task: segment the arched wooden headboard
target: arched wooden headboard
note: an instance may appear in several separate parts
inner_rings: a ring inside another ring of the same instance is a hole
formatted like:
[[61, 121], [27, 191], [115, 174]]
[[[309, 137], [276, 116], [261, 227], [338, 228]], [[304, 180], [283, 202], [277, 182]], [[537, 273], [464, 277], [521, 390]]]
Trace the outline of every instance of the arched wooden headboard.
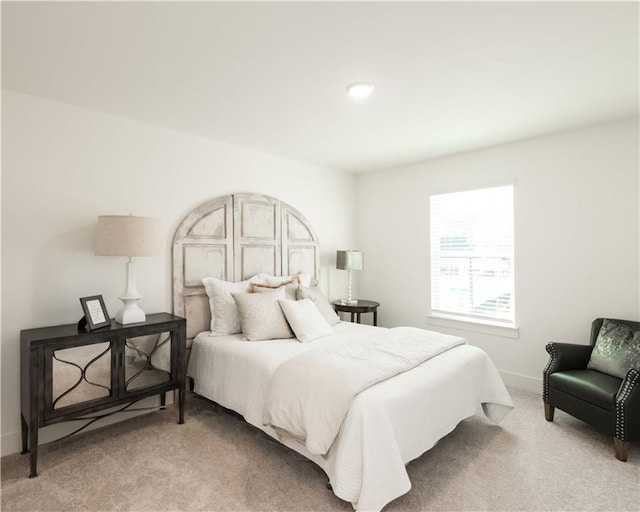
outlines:
[[259, 273], [267, 273], [271, 275], [292, 275], [302, 272], [310, 273], [317, 282], [319, 275], [319, 245], [317, 235], [302, 214], [286, 203], [266, 195], [250, 194], [233, 194], [210, 200], [198, 206], [183, 219], [176, 231], [173, 244], [173, 306], [174, 314], [187, 318], [187, 337], [189, 341], [201, 331], [209, 330], [210, 320], [209, 302], [201, 281], [205, 277], [214, 277], [229, 281], [241, 281]]

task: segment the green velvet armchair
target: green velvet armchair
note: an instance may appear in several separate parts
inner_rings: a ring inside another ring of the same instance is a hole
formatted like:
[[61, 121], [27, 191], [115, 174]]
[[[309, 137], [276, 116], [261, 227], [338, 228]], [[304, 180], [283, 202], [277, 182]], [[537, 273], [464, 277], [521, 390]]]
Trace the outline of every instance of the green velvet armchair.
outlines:
[[554, 342], [546, 344], [546, 350], [550, 355], [550, 359], [543, 373], [543, 398], [546, 421], [553, 421], [554, 411], [556, 407], [586, 422], [605, 433], [613, 436], [615, 455], [618, 460], [627, 461], [629, 442], [640, 439], [640, 353], [640, 322], [621, 320], [608, 320], [609, 325], [617, 324], [620, 329], [627, 329], [627, 341], [617, 346], [618, 354], [622, 353], [622, 371], [608, 373], [599, 369], [594, 369], [592, 353], [599, 351], [606, 356], [611, 354], [610, 346], [594, 349], [596, 342], [602, 344], [598, 337], [605, 321], [602, 317], [593, 321], [589, 345], [580, 345]]

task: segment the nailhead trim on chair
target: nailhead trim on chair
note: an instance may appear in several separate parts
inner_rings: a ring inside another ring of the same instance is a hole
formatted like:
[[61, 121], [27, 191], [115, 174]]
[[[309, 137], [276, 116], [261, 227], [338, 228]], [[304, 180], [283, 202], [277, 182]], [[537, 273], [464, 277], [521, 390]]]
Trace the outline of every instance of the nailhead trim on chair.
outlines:
[[545, 347], [546, 351], [551, 355], [550, 359], [547, 365], [543, 371], [543, 401], [548, 403], [549, 395], [549, 375], [555, 371], [558, 361], [557, 353], [556, 353], [554, 343], [547, 343]]
[[615, 437], [622, 441], [626, 441], [625, 416], [625, 409], [626, 401], [637, 384], [640, 378], [640, 372], [632, 367], [625, 380], [623, 388], [620, 394], [620, 398], [616, 400], [615, 404], [616, 416]]

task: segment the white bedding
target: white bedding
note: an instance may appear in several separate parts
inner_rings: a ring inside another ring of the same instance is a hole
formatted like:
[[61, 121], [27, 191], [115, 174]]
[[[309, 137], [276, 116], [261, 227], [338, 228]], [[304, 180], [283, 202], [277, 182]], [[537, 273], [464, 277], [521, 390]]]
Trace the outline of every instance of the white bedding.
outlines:
[[369, 387], [407, 371], [454, 347], [466, 343], [463, 338], [412, 327], [398, 327], [389, 329], [369, 330], [346, 341], [342, 340], [297, 355], [280, 364], [273, 376], [263, 414], [263, 425], [271, 426], [283, 437], [292, 437], [302, 443], [313, 454], [323, 455], [327, 453], [335, 439], [355, 397]]
[[[497, 422], [511, 409], [513, 404], [492, 362], [482, 350], [468, 345], [460, 345], [423, 363], [418, 367], [372, 386], [355, 397], [337, 438], [325, 457], [311, 454], [298, 442], [284, 438], [283, 443], [315, 462], [327, 473], [335, 494], [342, 499], [351, 502], [358, 511], [380, 510], [385, 505], [408, 491], [411, 485], [404, 465], [432, 447], [463, 419], [474, 414], [481, 403], [489, 418]], [[292, 339], [254, 342], [244, 341], [241, 335], [210, 337], [207, 332], [199, 334], [194, 341], [187, 374], [195, 380], [195, 392], [241, 414], [250, 423], [277, 439], [276, 431], [262, 425], [263, 411], [272, 376], [281, 363], [298, 354], [340, 341], [364, 332], [375, 332], [378, 328], [341, 321], [334, 328], [335, 335], [304, 344]]]

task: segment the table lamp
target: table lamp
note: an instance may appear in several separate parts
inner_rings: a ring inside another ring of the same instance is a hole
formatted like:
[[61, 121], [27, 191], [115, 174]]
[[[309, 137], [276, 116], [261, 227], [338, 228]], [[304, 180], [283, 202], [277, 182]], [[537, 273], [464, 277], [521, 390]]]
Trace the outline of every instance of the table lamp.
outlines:
[[352, 270], [363, 270], [363, 260], [364, 254], [362, 251], [352, 250], [337, 250], [337, 259], [336, 268], [339, 269], [348, 271], [348, 295], [347, 299], [342, 299], [342, 303], [346, 305], [352, 305], [357, 304], [357, 300], [352, 299]]
[[160, 219], [145, 217], [130, 216], [99, 216], [96, 236], [95, 255], [114, 256], [125, 256], [129, 258], [127, 265], [127, 278], [125, 291], [119, 298], [123, 303], [123, 307], [117, 312], [115, 319], [118, 323], [125, 324], [144, 322], [147, 316], [137, 303], [143, 297], [137, 292], [134, 257], [149, 256], [159, 256], [164, 254], [164, 235]]

